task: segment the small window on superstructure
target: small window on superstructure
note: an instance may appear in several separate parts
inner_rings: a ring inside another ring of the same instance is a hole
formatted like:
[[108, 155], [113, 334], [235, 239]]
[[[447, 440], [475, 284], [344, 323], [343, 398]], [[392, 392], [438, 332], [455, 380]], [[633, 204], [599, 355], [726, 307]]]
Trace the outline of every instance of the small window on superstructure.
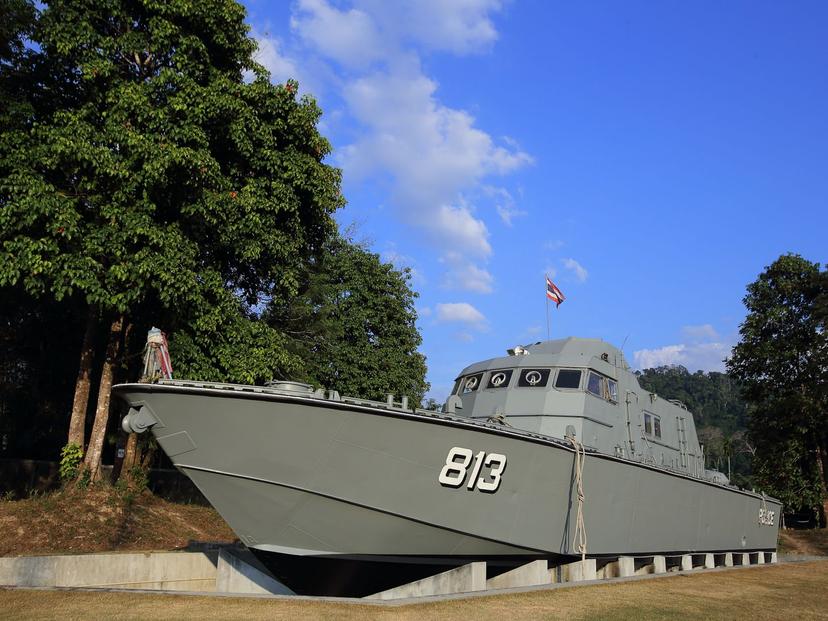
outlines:
[[618, 402], [618, 392], [617, 381], [610, 379], [607, 380], [608, 385], [608, 389], [609, 399], [614, 402]]
[[462, 394], [467, 394], [476, 391], [480, 386], [483, 374], [479, 373], [474, 375], [468, 376], [462, 379]]
[[[547, 385], [550, 373], [550, 369], [523, 369], [520, 374], [518, 384], [519, 387], [544, 387]], [[578, 377], [578, 384], [580, 380], [580, 374]]]
[[496, 388], [505, 388], [509, 385], [512, 373], [512, 370], [500, 370], [498, 371], [493, 371], [489, 376], [488, 382], [486, 386], [487, 389]]
[[655, 437], [660, 438], [662, 437], [661, 430], [660, 417], [656, 416], [653, 416], [653, 423], [654, 433]]
[[648, 413], [644, 413], [644, 428], [645, 434], [650, 435], [652, 434], [652, 416]]
[[581, 377], [581, 370], [560, 369], [555, 382], [555, 388], [567, 388], [576, 389], [580, 387]]
[[602, 391], [603, 378], [596, 373], [590, 372], [589, 374], [587, 388], [588, 391], [593, 394], [600, 397], [604, 397], [603, 390]]

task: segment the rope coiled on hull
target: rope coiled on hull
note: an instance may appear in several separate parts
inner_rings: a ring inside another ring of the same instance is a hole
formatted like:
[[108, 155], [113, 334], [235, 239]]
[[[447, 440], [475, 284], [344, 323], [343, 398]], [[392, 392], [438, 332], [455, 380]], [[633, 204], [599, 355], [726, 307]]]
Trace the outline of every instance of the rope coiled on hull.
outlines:
[[587, 536], [584, 521], [583, 506], [585, 498], [583, 487], [583, 467], [585, 459], [585, 449], [582, 443], [573, 436], [567, 436], [567, 438], [572, 444], [575, 450], [575, 479], [577, 494], [577, 513], [575, 529], [573, 540], [573, 549], [581, 554], [581, 560], [584, 561], [587, 551]]

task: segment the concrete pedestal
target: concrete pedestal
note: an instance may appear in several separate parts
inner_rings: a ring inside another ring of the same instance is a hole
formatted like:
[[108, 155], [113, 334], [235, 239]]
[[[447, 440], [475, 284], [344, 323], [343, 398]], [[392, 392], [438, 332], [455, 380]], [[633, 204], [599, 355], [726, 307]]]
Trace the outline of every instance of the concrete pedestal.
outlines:
[[486, 589], [498, 589], [531, 586], [551, 583], [554, 580], [551, 579], [547, 561], [543, 560], [538, 560], [526, 564], [492, 578], [486, 581]]
[[432, 576], [368, 596], [364, 599], [380, 599], [384, 600], [470, 592], [486, 590], [486, 562], [474, 562], [433, 576]]

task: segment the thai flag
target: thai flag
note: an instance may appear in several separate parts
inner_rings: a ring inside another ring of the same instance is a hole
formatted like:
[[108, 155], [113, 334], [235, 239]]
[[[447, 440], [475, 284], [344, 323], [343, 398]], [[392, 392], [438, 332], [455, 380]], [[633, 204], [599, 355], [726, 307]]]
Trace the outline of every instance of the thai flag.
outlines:
[[547, 298], [553, 300], [556, 304], [556, 309], [565, 299], [565, 297], [558, 287], [550, 280], [548, 276], [546, 278], [546, 294]]

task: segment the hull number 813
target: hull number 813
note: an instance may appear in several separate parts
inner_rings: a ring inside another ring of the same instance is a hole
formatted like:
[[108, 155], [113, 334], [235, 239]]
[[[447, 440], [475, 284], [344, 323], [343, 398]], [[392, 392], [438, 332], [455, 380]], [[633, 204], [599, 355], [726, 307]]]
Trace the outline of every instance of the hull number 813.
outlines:
[[444, 465], [438, 478], [439, 483], [445, 487], [460, 488], [465, 484], [468, 490], [477, 490], [488, 493], [495, 493], [500, 486], [501, 476], [505, 470], [507, 462], [506, 456], [502, 454], [480, 451], [475, 454], [471, 449], [460, 447], [452, 447], [449, 451]]

